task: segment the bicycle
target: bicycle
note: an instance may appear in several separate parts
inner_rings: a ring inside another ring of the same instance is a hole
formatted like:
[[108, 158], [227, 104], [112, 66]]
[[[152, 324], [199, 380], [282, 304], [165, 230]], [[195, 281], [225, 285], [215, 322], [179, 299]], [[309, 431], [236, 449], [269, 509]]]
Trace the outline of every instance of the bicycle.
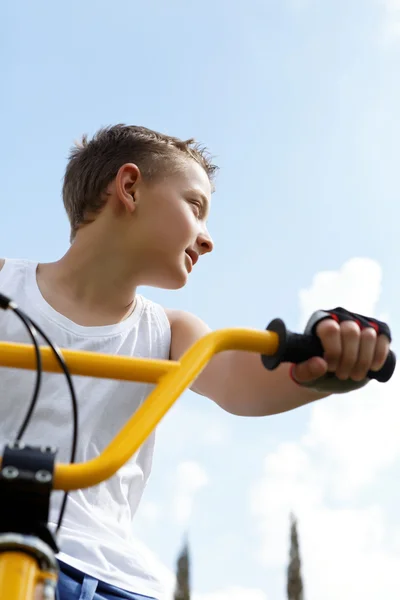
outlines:
[[[221, 329], [208, 334], [196, 342], [179, 361], [172, 361], [126, 357], [56, 348], [41, 329], [8, 298], [0, 294], [0, 308], [11, 310], [25, 323], [33, 344], [0, 342], [0, 366], [36, 370], [37, 376], [33, 397], [26, 416], [18, 434], [16, 443], [6, 445], [0, 463], [0, 596], [9, 600], [33, 600], [39, 588], [42, 600], [54, 600], [58, 577], [57, 548], [56, 538], [49, 530], [47, 521], [51, 491], [63, 489], [65, 493], [57, 529], [61, 527], [68, 491], [96, 485], [109, 478], [132, 457], [177, 399], [192, 383], [215, 353], [233, 349], [259, 353], [265, 368], [273, 370], [283, 362], [297, 363], [323, 354], [322, 344], [316, 336], [291, 333], [281, 319], [273, 319], [265, 331], [240, 328]], [[77, 405], [70, 374], [157, 384], [145, 401], [98, 457], [81, 464], [74, 463], [77, 438]], [[49, 372], [64, 372], [69, 383], [73, 407], [74, 429], [70, 464], [56, 463], [56, 448], [23, 446], [19, 441], [32, 415], [38, 397], [42, 370]], [[395, 369], [396, 359], [392, 350], [380, 372], [368, 372], [369, 378], [384, 382], [390, 379]], [[44, 338], [48, 346], [38, 346], [37, 333]]]

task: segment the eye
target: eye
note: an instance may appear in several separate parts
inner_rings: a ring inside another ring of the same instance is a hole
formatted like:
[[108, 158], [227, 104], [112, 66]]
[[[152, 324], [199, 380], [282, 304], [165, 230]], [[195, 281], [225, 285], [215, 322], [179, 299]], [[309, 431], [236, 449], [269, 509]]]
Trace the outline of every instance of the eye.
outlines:
[[195, 199], [192, 199], [188, 202], [192, 205], [193, 209], [194, 212], [198, 219], [199, 217], [200, 219], [202, 212], [202, 206], [201, 202]]

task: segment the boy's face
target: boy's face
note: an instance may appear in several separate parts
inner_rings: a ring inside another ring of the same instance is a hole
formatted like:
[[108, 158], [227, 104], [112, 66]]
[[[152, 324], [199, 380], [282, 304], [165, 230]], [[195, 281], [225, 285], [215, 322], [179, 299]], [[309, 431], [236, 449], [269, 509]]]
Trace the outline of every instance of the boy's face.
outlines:
[[185, 285], [189, 274], [201, 256], [211, 251], [213, 244], [206, 225], [209, 212], [212, 189], [209, 179], [203, 168], [194, 159], [187, 159], [180, 170], [166, 177], [161, 181], [149, 184], [139, 181], [135, 190], [135, 207], [132, 217], [131, 237], [134, 260], [140, 258], [141, 284], [168, 289], [177, 289]]

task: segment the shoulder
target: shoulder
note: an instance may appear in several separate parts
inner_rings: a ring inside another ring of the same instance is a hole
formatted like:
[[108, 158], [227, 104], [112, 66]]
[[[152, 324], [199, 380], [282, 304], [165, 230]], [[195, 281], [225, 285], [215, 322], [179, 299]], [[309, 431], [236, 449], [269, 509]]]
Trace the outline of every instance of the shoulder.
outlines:
[[177, 309], [164, 308], [165, 313], [169, 321], [171, 328], [181, 327], [196, 328], [200, 328], [205, 331], [203, 332], [207, 334], [210, 330], [203, 320], [192, 313], [185, 311]]
[[0, 258], [0, 272], [3, 267], [5, 263], [5, 259]]
[[170, 324], [171, 330], [171, 360], [177, 360], [199, 339], [211, 331], [205, 322], [194, 314], [185, 311], [172, 309], [164, 309]]

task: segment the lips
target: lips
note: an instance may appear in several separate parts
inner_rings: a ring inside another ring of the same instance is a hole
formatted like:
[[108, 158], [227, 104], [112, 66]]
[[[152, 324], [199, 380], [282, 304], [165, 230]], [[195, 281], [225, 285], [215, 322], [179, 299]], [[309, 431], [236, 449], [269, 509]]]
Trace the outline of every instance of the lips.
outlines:
[[195, 265], [198, 260], [198, 255], [195, 251], [191, 249], [187, 249], [185, 252], [190, 258], [193, 266]]

